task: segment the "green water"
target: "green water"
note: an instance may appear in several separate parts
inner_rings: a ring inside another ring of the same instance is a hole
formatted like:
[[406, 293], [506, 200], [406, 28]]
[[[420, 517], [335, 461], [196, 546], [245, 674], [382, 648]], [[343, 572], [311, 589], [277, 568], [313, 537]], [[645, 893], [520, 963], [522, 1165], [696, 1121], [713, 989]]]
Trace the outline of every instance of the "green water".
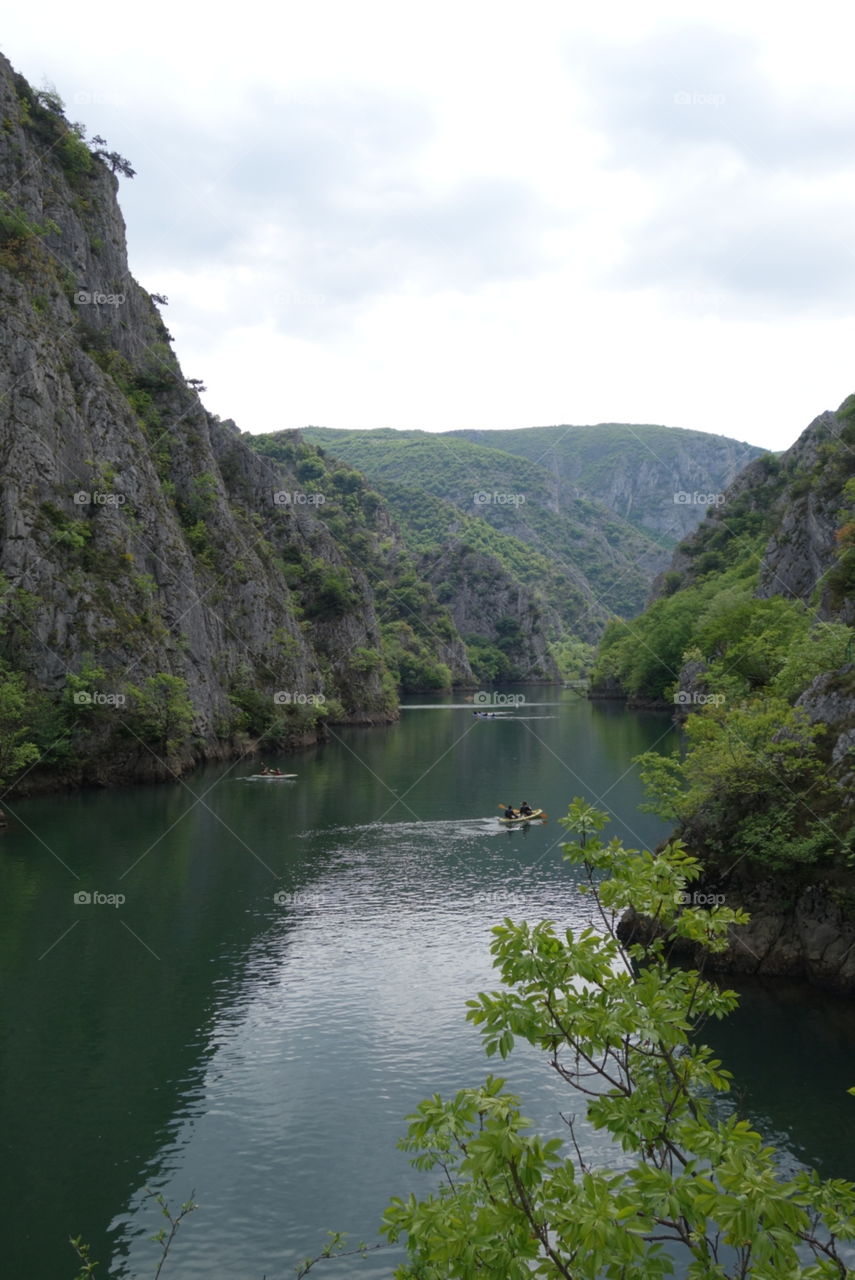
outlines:
[[[496, 721], [476, 721], [464, 705], [409, 710], [389, 729], [344, 730], [326, 746], [270, 762], [299, 775], [295, 782], [248, 783], [249, 764], [205, 768], [179, 784], [13, 802], [13, 821], [0, 840], [3, 1047], [0, 1062], [1, 1195], [6, 1212], [4, 1271], [29, 1280], [61, 1280], [76, 1273], [68, 1235], [87, 1238], [104, 1275], [150, 1277], [157, 1251], [147, 1238], [161, 1225], [144, 1189], [153, 1186], [177, 1203], [194, 1191], [201, 1208], [183, 1225], [163, 1279], [248, 1280], [291, 1276], [295, 1260], [316, 1249], [333, 1226], [370, 1239], [388, 1197], [421, 1185], [396, 1146], [405, 1116], [426, 1093], [479, 1082], [487, 1072], [478, 1035], [463, 1019], [465, 999], [493, 981], [488, 951], [490, 925], [505, 914], [581, 925], [591, 910], [557, 849], [564, 832], [554, 821], [509, 833], [496, 822], [498, 802], [527, 800], [558, 817], [574, 794], [583, 794], [614, 814], [614, 833], [635, 846], [657, 844], [666, 827], [637, 808], [642, 797], [632, 755], [673, 740], [668, 719], [589, 704], [562, 690], [528, 689], [526, 708]], [[713, 1035], [716, 1047], [740, 1075], [747, 1109], [788, 1154], [834, 1175], [855, 1177], [849, 1114], [855, 1023], [852, 1006], [797, 988], [751, 988], [743, 1011]], [[567, 1100], [534, 1052], [519, 1051], [504, 1072], [526, 1098], [526, 1114], [551, 1127]], [[368, 1280], [391, 1274], [391, 1256], [377, 1253], [356, 1272]], [[79, 892], [124, 897], [122, 904], [73, 901]], [[320, 1273], [339, 1280], [355, 1270], [344, 1262]]]

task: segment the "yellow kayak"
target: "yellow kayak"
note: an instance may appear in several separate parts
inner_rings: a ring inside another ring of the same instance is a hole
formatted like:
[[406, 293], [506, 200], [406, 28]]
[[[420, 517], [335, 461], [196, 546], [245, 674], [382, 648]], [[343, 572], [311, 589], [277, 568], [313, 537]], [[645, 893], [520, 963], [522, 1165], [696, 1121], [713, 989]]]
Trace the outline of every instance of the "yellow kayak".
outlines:
[[518, 816], [514, 818], [499, 817], [498, 820], [502, 825], [513, 826], [544, 819], [546, 816], [540, 808], [533, 810], [530, 814]]

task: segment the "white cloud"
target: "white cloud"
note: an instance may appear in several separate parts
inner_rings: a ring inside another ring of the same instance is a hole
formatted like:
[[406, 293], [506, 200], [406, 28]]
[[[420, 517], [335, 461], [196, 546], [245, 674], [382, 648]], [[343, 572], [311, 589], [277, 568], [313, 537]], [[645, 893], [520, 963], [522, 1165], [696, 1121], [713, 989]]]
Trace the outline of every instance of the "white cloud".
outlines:
[[782, 448], [819, 412], [850, 393], [853, 264], [849, 241], [855, 191], [848, 164], [855, 108], [850, 82], [851, 18], [842, 6], [818, 0], [810, 20], [763, 5], [618, 2], [593, 11], [546, 0], [527, 7], [438, 3], [424, 10], [385, 1], [269, 7], [249, 0], [238, 10], [189, 9], [154, 0], [136, 15], [95, 0], [82, 27], [79, 13], [50, 0], [37, 13], [6, 15], [4, 52], [30, 80], [53, 80], [75, 117], [132, 159], [139, 176], [121, 187], [133, 269], [147, 287], [171, 296], [166, 317], [187, 374], [206, 379], [208, 406], [251, 430], [300, 425], [500, 426], [623, 419], [699, 427]]

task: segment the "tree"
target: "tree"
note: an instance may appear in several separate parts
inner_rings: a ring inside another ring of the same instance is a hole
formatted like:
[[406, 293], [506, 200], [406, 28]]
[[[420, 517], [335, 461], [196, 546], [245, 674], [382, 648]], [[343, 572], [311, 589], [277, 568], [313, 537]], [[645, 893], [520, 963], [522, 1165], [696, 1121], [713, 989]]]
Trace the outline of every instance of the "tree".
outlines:
[[105, 139], [97, 134], [91, 141], [93, 154], [99, 157], [109, 164], [112, 172], [118, 172], [129, 178], [134, 178], [136, 171], [128, 160], [122, 156], [118, 152], [107, 150], [107, 144]]
[[162, 757], [166, 759], [182, 745], [193, 725], [194, 711], [188, 694], [186, 680], [163, 672], [147, 678], [141, 688], [133, 685], [129, 687], [130, 713], [126, 718], [135, 734], [144, 742], [157, 748]]
[[826, 856], [834, 847], [838, 818], [831, 815], [839, 809], [827, 769], [816, 744], [825, 726], [810, 722], [804, 711], [769, 693], [729, 706], [710, 705], [688, 716], [685, 728], [687, 744], [684, 757], [648, 752], [635, 758], [652, 801], [643, 807], [680, 823], [680, 834], [716, 864], [737, 864], [741, 859], [777, 868]]
[[[845, 1242], [855, 1241], [855, 1186], [841, 1181], [821, 1181], [813, 1171], [782, 1175], [774, 1152], [736, 1111], [723, 1115], [716, 1096], [728, 1092], [731, 1076], [696, 1037], [706, 1018], [723, 1016], [736, 1006], [737, 996], [706, 981], [701, 972], [668, 967], [667, 944], [678, 936], [721, 950], [730, 926], [747, 921], [745, 914], [720, 905], [708, 910], [684, 906], [686, 885], [699, 878], [699, 863], [675, 840], [656, 856], [599, 839], [607, 817], [577, 798], [563, 822], [580, 840], [564, 846], [566, 858], [583, 866], [599, 927], [558, 933], [551, 922], [515, 924], [509, 917], [494, 929], [493, 956], [504, 987], [469, 1002], [468, 1018], [482, 1029], [487, 1055], [508, 1056], [518, 1035], [546, 1052], [550, 1065], [586, 1107], [589, 1122], [612, 1137], [618, 1157], [613, 1168], [594, 1167], [582, 1154], [571, 1119], [568, 1142], [529, 1134], [517, 1100], [497, 1077], [446, 1100], [436, 1095], [420, 1104], [402, 1144], [417, 1167], [442, 1173], [440, 1188], [423, 1198], [393, 1199], [384, 1215], [383, 1232], [393, 1242], [405, 1239], [409, 1260], [395, 1271], [399, 1280], [483, 1277], [499, 1280], [529, 1280], [532, 1275], [569, 1280], [646, 1280], [680, 1271], [689, 1280], [828, 1280], [855, 1275], [845, 1262]], [[629, 905], [659, 925], [650, 941], [624, 946], [617, 935], [617, 920]]]
[[30, 723], [31, 713], [31, 697], [23, 676], [19, 673], [0, 671], [0, 785], [4, 785], [15, 774], [39, 758], [40, 752], [36, 744], [27, 740], [32, 731]]

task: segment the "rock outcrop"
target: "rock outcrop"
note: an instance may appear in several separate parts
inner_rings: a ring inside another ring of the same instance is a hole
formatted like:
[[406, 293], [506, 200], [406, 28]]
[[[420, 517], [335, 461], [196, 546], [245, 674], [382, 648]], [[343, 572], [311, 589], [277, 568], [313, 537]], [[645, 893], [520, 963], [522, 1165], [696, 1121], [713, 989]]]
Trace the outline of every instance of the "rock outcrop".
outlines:
[[[317, 451], [304, 444], [289, 464], [251, 449], [236, 427], [209, 414], [177, 362], [157, 301], [130, 276], [115, 172], [66, 119], [56, 95], [36, 92], [0, 57], [0, 585], [0, 656], [5, 670], [19, 673], [66, 745], [64, 760], [53, 749], [53, 769], [72, 781], [163, 775], [195, 761], [246, 747], [248, 739], [266, 733], [275, 709], [276, 741], [305, 741], [323, 731], [323, 717], [358, 723], [388, 720], [398, 714], [395, 681], [376, 604], [378, 585], [412, 570], [385, 505], [348, 468], [327, 468]], [[472, 682], [465, 647], [427, 584], [421, 584], [432, 649], [455, 679]], [[186, 690], [193, 722], [178, 744], [140, 731], [154, 697]], [[393, 602], [384, 607], [384, 620], [403, 617]], [[84, 710], [75, 721], [71, 689]], [[168, 676], [178, 684], [151, 684]]]
[[[813, 870], [809, 879], [779, 879], [736, 876], [715, 880], [708, 877], [693, 888], [696, 903], [723, 901], [730, 909], [744, 908], [752, 917], [747, 925], [731, 927], [727, 949], [716, 953], [705, 952], [699, 945], [680, 939], [669, 944], [672, 958], [696, 967], [703, 966], [707, 972], [801, 979], [848, 997], [855, 995], [855, 897], [850, 877]], [[651, 922], [628, 912], [620, 922], [619, 935], [626, 944], [651, 937]]]
[[446, 545], [439, 556], [426, 557], [423, 563], [423, 573], [436, 587], [440, 597], [448, 606], [459, 633], [472, 642], [487, 641], [505, 657], [516, 681], [560, 680], [560, 674], [548, 646], [548, 636], [560, 634], [560, 620], [556, 612], [524, 586], [514, 580], [495, 558], [460, 545]]

